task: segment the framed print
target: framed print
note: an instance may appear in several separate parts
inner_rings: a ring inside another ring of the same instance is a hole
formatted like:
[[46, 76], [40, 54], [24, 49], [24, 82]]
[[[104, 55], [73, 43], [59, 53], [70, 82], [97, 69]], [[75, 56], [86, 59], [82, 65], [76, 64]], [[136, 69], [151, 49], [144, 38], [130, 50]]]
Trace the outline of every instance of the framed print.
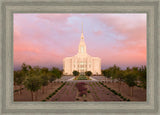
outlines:
[[75, 1], [71, 0], [67, 1], [63, 0], [44, 0], [40, 1], [34, 0], [25, 0], [7, 1], [1, 0], [1, 47], [1, 93], [2, 108], [1, 111], [2, 114], [17, 114], [21, 113], [26, 114], [109, 114], [128, 114], [133, 113], [140, 114], [144, 113], [153, 114], [158, 114], [159, 96], [158, 86], [159, 80], [159, 25], [159, 0], [136, 0], [132, 1], [124, 0], [115, 1], [107, 0], [91, 0]]

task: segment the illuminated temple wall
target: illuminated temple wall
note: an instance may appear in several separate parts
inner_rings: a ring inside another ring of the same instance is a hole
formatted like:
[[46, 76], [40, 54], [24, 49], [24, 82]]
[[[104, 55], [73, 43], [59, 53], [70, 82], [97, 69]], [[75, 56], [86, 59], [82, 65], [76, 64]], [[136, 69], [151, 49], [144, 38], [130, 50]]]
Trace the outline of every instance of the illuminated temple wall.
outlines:
[[63, 67], [64, 71], [63, 74], [66, 75], [74, 75], [71, 73], [75, 70], [79, 71], [82, 75], [83, 74], [85, 73], [83, 72], [90, 71], [93, 73], [91, 74], [100, 75], [101, 73], [101, 59], [98, 57], [91, 57], [91, 56], [87, 54], [85, 41], [84, 40], [83, 32], [82, 31], [81, 37], [80, 44], [79, 42], [79, 47], [77, 55], [76, 55], [72, 57], [68, 57], [64, 58], [63, 63]]

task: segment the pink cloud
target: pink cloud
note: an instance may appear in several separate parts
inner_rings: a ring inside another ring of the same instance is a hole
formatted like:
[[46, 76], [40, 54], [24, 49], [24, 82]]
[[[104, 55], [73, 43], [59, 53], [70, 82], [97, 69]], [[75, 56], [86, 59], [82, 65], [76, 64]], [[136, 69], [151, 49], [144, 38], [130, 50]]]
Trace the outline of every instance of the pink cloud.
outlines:
[[[24, 61], [28, 64], [34, 65], [49, 66], [62, 66], [64, 57], [73, 56], [77, 53], [78, 49], [78, 45], [80, 40], [81, 28], [77, 25], [78, 21], [80, 25], [82, 19], [87, 21], [84, 25], [85, 40], [87, 45], [87, 52], [92, 56], [100, 57], [102, 60], [102, 66], [109, 65], [118, 64], [123, 66], [124, 65], [128, 66], [146, 64], [146, 18], [144, 14], [142, 15], [134, 14], [130, 15], [122, 14], [117, 15], [111, 14], [100, 14], [102, 15], [90, 14], [83, 15], [77, 14], [19, 14], [15, 14], [14, 17], [14, 65], [21, 65]], [[114, 39], [105, 37], [109, 34], [114, 35]], [[119, 36], [125, 37], [122, 39], [118, 39]], [[75, 22], [73, 24], [72, 22], [75, 18]], [[72, 18], [71, 22], [67, 21]]]
[[98, 30], [100, 31], [95, 31], [95, 33], [94, 31], [95, 35], [100, 36], [98, 35], [102, 35], [102, 31]]
[[[132, 52], [127, 54], [125, 54], [134, 57], [139, 55], [143, 55], [138, 58], [138, 60], [146, 60], [146, 16], [145, 14], [141, 15], [137, 14], [133, 15], [111, 15], [113, 14], [105, 16], [102, 15], [100, 18], [101, 21], [107, 26], [112, 27], [113, 31], [115, 31], [117, 33], [126, 37], [126, 39], [122, 40], [117, 40], [117, 44], [121, 44], [122, 45], [118, 46], [113, 47], [118, 49], [121, 53], [126, 52]], [[132, 55], [133, 54], [135, 55]]]
[[71, 16], [71, 14], [38, 14], [37, 16], [38, 18], [47, 20], [51, 22], [55, 22], [60, 21], [58, 22], [63, 22], [67, 20], [67, 18]]

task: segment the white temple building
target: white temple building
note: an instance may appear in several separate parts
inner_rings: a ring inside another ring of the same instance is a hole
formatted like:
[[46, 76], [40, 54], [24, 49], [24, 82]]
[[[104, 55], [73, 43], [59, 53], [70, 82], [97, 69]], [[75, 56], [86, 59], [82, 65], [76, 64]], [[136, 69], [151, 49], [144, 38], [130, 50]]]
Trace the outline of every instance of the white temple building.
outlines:
[[87, 54], [85, 40], [84, 42], [83, 27], [82, 28], [81, 39], [79, 45], [78, 52], [75, 56], [71, 57], [67, 57], [63, 59], [63, 67], [64, 71], [63, 74], [66, 75], [73, 75], [73, 71], [75, 70], [80, 72], [80, 74], [84, 74], [87, 71], [91, 71], [93, 75], [100, 75], [101, 73], [101, 59], [98, 57], [91, 57], [91, 56]]

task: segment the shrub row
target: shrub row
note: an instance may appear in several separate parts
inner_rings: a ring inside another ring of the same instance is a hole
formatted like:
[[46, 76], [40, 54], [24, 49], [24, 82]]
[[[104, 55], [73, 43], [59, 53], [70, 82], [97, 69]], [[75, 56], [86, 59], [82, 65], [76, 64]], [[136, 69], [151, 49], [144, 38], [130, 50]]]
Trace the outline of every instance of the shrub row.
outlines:
[[61, 86], [57, 88], [54, 92], [47, 97], [46, 100], [41, 100], [44, 101], [49, 100], [52, 96], [56, 94], [66, 83], [65, 81]]
[[108, 87], [106, 86], [108, 85], [105, 85], [101, 82], [99, 82], [100, 84], [108, 89], [116, 95], [117, 95], [125, 101], [129, 101], [131, 100], [124, 97], [119, 93], [118, 93], [114, 90]]
[[80, 75], [77, 80], [87, 80], [87, 77], [83, 75]]

